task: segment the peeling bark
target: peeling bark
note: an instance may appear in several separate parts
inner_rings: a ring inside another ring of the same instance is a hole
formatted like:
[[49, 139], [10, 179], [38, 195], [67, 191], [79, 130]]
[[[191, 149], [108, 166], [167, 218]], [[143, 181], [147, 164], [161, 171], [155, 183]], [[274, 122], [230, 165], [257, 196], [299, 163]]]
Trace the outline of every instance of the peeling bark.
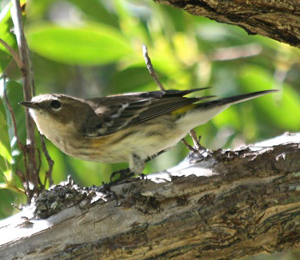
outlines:
[[182, 9], [196, 16], [203, 16], [216, 21], [229, 24], [236, 25], [244, 29], [249, 35], [262, 35], [278, 41], [283, 42], [296, 47], [300, 47], [300, 2], [295, 0], [272, 0], [268, 1], [264, 0], [254, 0], [256, 1], [242, 0], [238, 1], [234, 0], [154, 0], [154, 2], [171, 6]]
[[[95, 192], [92, 194], [69, 183], [55, 187], [58, 197], [68, 200], [72, 197], [79, 199], [71, 206], [66, 202], [67, 208], [44, 219], [38, 219], [33, 215], [40, 210], [33, 206], [6, 220], [0, 222], [0, 254], [2, 260], [11, 259], [17, 260], [32, 259], [151, 259], [209, 259], [213, 260], [236, 259], [262, 253], [272, 253], [300, 247], [300, 144], [300, 134], [295, 135], [285, 135], [267, 142], [234, 151], [220, 150], [208, 153], [193, 164], [188, 163], [191, 158], [186, 160], [186, 165], [182, 165], [163, 173], [150, 175], [148, 180], [132, 179], [111, 189], [118, 195], [120, 206], [116, 206], [116, 201], [111, 198], [104, 198], [103, 194]], [[50, 205], [46, 200], [42, 204], [51, 209], [59, 203], [51, 197]], [[72, 189], [87, 195], [77, 196]]]

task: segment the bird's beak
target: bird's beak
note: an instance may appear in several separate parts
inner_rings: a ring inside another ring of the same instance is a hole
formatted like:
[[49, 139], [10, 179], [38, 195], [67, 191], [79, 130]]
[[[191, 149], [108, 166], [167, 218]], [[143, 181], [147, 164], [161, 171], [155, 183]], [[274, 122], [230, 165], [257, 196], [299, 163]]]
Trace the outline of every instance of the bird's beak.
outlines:
[[34, 109], [38, 109], [41, 107], [37, 104], [39, 103], [28, 101], [24, 101], [26, 102], [21, 102], [18, 104], [28, 108]]

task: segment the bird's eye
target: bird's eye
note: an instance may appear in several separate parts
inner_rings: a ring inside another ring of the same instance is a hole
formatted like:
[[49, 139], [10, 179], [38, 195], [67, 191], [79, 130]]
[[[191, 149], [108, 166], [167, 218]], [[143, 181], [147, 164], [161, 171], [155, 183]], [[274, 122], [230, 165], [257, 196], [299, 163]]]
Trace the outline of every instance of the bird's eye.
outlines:
[[54, 110], [59, 110], [61, 107], [61, 102], [60, 102], [57, 100], [53, 100], [50, 104], [51, 108]]

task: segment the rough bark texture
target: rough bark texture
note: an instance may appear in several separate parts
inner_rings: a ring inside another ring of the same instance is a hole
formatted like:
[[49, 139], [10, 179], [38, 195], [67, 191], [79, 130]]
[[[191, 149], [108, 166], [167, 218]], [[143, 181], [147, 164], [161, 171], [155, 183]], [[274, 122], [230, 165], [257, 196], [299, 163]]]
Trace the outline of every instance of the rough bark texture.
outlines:
[[194, 15], [206, 17], [219, 22], [236, 25], [246, 30], [251, 36], [256, 34], [264, 36], [298, 47], [300, 46], [300, 25], [299, 21], [300, 17], [300, 2], [295, 0], [257, 0], [253, 1], [245, 0], [192, 0], [153, 0], [156, 2], [182, 9]]
[[[0, 254], [2, 260], [11, 259], [17, 260], [32, 259], [107, 259], [192, 259], [231, 260], [262, 253], [271, 253], [300, 247], [300, 149], [299, 135], [286, 135], [266, 143], [261, 143], [256, 146], [235, 151], [220, 150], [210, 153], [193, 165], [189, 165], [183, 170], [174, 170], [168, 173], [154, 174], [147, 180], [132, 180], [111, 188], [119, 197], [120, 206], [116, 206], [116, 201], [110, 198], [106, 202], [101, 193], [90, 193], [86, 196], [75, 196], [71, 189], [78, 190], [78, 188], [69, 184], [56, 187], [59, 200], [54, 200], [52, 195], [43, 197], [45, 207], [56, 208], [61, 200], [67, 200], [71, 197], [81, 198], [75, 204], [45, 219], [32, 219], [34, 211], [39, 214], [42, 209], [30, 208], [0, 223]], [[48, 196], [50, 201], [45, 201]], [[88, 193], [83, 189], [82, 193]]]

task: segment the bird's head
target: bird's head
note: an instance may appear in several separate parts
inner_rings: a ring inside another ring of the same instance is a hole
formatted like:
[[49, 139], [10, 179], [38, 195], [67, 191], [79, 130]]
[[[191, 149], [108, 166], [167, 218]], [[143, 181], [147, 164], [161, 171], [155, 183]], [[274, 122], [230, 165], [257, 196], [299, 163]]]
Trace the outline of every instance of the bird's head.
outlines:
[[84, 122], [85, 118], [84, 118], [90, 110], [92, 110], [90, 106], [84, 100], [65, 95], [59, 94], [46, 94], [33, 97], [31, 101], [20, 102], [20, 105], [24, 106], [29, 109], [29, 111], [36, 124], [39, 131], [47, 136], [48, 131], [55, 131], [62, 130], [66, 127], [72, 125], [73, 128], [78, 128]]

